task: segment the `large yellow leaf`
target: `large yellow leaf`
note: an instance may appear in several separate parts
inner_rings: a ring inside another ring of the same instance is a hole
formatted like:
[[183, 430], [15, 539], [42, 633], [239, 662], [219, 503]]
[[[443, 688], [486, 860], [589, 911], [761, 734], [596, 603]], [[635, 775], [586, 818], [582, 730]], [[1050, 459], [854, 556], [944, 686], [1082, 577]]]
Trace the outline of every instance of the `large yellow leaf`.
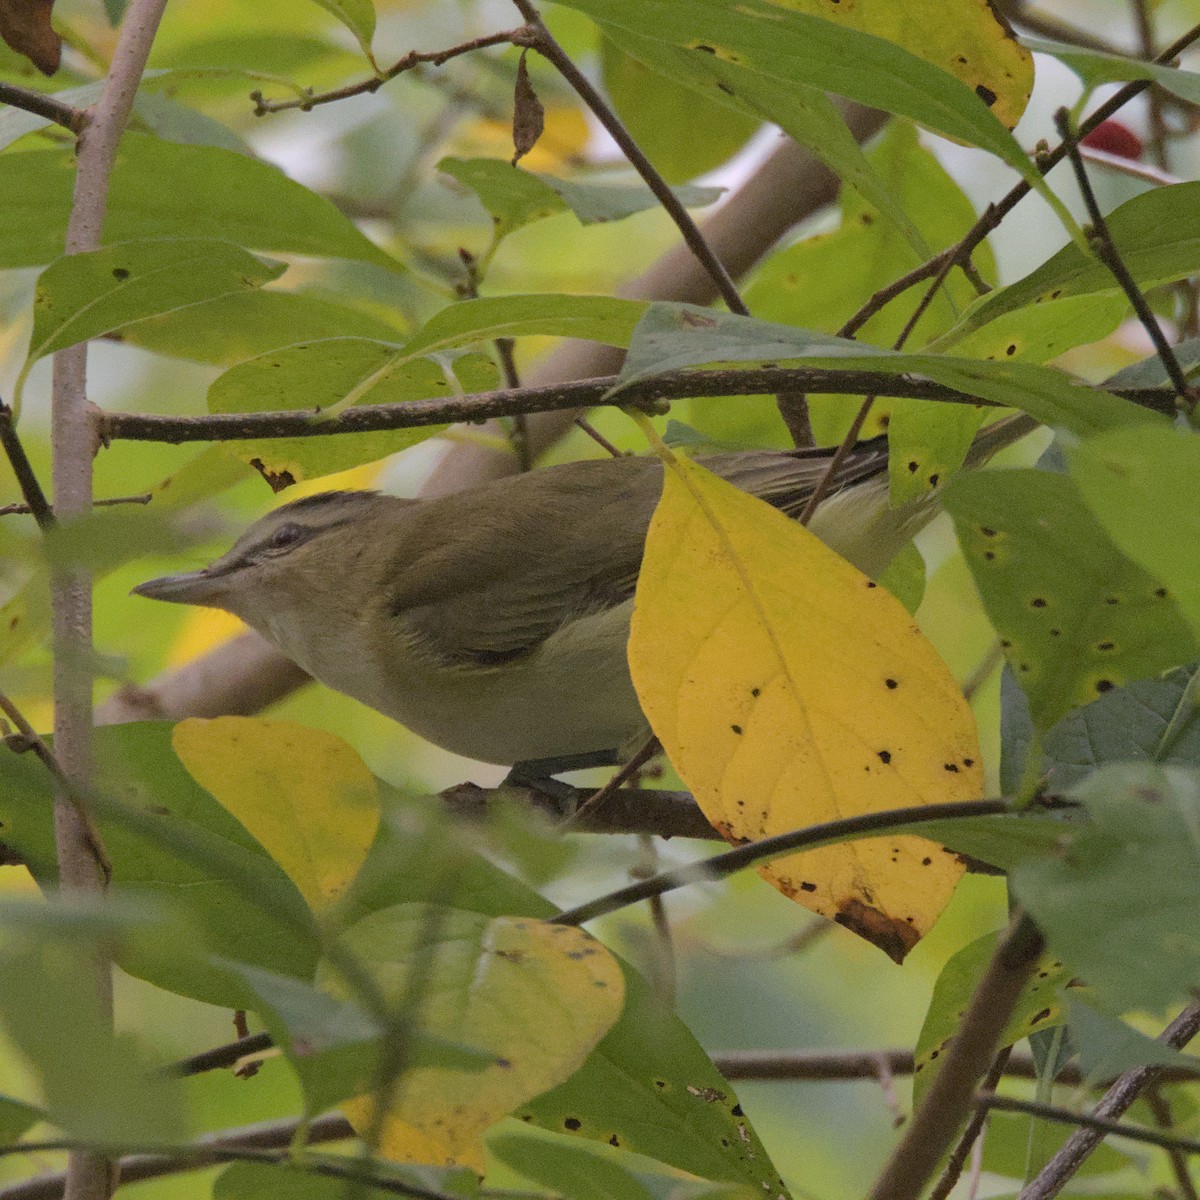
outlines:
[[245, 826], [296, 885], [311, 908], [318, 912], [335, 901], [355, 876], [376, 836], [380, 810], [376, 780], [352, 747], [335, 735], [291, 722], [230, 716], [213, 719], [188, 718], [175, 726], [172, 746], [190, 774]]
[[961, 79], [977, 93], [1005, 125], [1012, 129], [1023, 112], [1033, 86], [1033, 55], [1020, 45], [985, 0], [851, 0], [831, 3], [827, 0], [768, 0], [776, 6], [825, 19], [890, 41]]
[[[500, 917], [406, 903], [371, 914], [346, 933], [344, 945], [369, 968], [384, 995], [398, 1004], [418, 993], [421, 1029], [492, 1053], [497, 1061], [479, 1072], [425, 1066], [406, 1071], [383, 1123], [380, 1151], [394, 1161], [470, 1166], [483, 1173], [482, 1133], [499, 1119], [571, 1076], [621, 1014], [624, 1000], [624, 978], [619, 964], [600, 943], [581, 930], [526, 918]], [[366, 1096], [341, 1106], [360, 1135], [372, 1127], [374, 1100]], [[332, 968], [321, 968], [317, 980], [336, 991]], [[421, 980], [414, 989], [413, 970]]]
[[[693, 463], [678, 459], [667, 468], [663, 494], [651, 526], [637, 591], [629, 649], [630, 668], [643, 709], [675, 767], [715, 826], [732, 841], [752, 840], [860, 813], [981, 797], [983, 777], [973, 716], [948, 670], [901, 604], [796, 523]], [[859, 933], [899, 962], [944, 908], [963, 869], [957, 857], [925, 839], [907, 836], [849, 842], [776, 860], [761, 871], [784, 894]]]

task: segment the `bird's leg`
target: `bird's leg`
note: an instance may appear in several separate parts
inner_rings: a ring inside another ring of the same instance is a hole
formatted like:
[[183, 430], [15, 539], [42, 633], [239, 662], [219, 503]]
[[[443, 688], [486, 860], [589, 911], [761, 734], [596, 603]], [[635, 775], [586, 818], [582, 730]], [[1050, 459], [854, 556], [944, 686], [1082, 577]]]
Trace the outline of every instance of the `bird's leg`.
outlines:
[[578, 789], [569, 784], [553, 777], [558, 773], [589, 768], [619, 765], [620, 761], [616, 748], [571, 755], [525, 761], [514, 764], [501, 786], [533, 788], [563, 803], [570, 803], [576, 801]]

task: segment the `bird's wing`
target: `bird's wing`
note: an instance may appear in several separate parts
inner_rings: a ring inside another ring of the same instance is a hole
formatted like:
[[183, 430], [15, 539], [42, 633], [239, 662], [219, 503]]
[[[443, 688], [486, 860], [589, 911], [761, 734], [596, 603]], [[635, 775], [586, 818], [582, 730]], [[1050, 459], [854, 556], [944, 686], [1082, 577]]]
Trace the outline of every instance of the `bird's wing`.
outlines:
[[[653, 458], [622, 458], [565, 464], [498, 481], [468, 492], [421, 503], [419, 526], [390, 574], [394, 581], [386, 590], [389, 616], [403, 634], [440, 662], [470, 666], [496, 665], [526, 656], [571, 619], [617, 605], [633, 596], [649, 522], [661, 490], [662, 465]], [[798, 515], [829, 466], [831, 452], [827, 451], [753, 451], [716, 455], [702, 460], [709, 469], [793, 516]], [[860, 444], [836, 473], [831, 492], [886, 470], [886, 438]]]
[[[417, 545], [408, 544], [388, 592], [388, 615], [414, 644], [442, 663], [482, 668], [527, 656], [571, 619], [613, 607], [632, 596], [640, 564], [646, 530], [660, 491], [661, 469], [655, 460], [627, 458], [566, 464], [518, 476], [465, 493], [421, 503], [426, 528], [418, 530]], [[485, 491], [487, 504], [477, 503]]]

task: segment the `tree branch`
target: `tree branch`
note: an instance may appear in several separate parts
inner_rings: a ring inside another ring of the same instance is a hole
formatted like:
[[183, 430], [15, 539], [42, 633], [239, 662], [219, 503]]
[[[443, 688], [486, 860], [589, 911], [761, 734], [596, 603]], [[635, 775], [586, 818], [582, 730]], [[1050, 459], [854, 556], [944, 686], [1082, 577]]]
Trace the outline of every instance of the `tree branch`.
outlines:
[[526, 45], [531, 32], [527, 26], [515, 29], [481, 36], [440, 51], [428, 52], [410, 51], [390, 67], [364, 80], [322, 93], [312, 93], [310, 89], [301, 97], [285, 101], [273, 101], [264, 99], [261, 91], [252, 92], [249, 97], [255, 104], [255, 115], [259, 117], [291, 109], [298, 109], [306, 112], [318, 106], [377, 91], [388, 81], [423, 64], [441, 66], [454, 58], [492, 46], [508, 44]]
[[34, 517], [40, 529], [44, 532], [54, 525], [54, 516], [50, 505], [28, 458], [14, 424], [13, 409], [0, 400], [0, 442], [8, 458], [29, 511]]
[[82, 132], [86, 121], [87, 111], [72, 106], [44, 93], [5, 82], [0, 82], [0, 102], [29, 112], [61, 126], [78, 135]]
[[[91, 580], [87, 572], [77, 566], [52, 572], [51, 591], [54, 656], [54, 708], [55, 756], [69, 784], [59, 792], [55, 806], [55, 834], [59, 878], [63, 889], [94, 893], [105, 889], [105, 874], [87, 818], [78, 811], [76, 797], [88, 795], [92, 770], [91, 736], [93, 683], [90, 666], [92, 643]], [[129, 0], [99, 102], [89, 110], [79, 132], [76, 171], [65, 249], [69, 255], [99, 248], [113, 164], [166, 0]], [[88, 514], [92, 506], [92, 462], [97, 443], [87, 395], [87, 343], [59, 351], [53, 358], [51, 403], [54, 503], [57, 516], [63, 520]], [[112, 1162], [104, 1156], [84, 1149], [71, 1152], [65, 1185], [66, 1200], [106, 1200], [117, 1183]], [[97, 948], [92, 961], [92, 981], [107, 1021], [112, 1020], [112, 977], [106, 956]]]
[[1002, 940], [977, 987], [939, 1071], [902, 1138], [870, 1192], [870, 1200], [917, 1200], [970, 1112], [977, 1086], [988, 1070], [1015, 1005], [1041, 954], [1044, 940], [1027, 917], [1018, 915]]
[[[1060, 1192], [1103, 1139], [1104, 1131], [1094, 1128], [1081, 1128], [1072, 1135], [1020, 1194], [1019, 1200], [1049, 1200]], [[1102, 1120], [1114, 1120], [1125, 1113], [1143, 1091], [1164, 1078], [1164, 1068], [1160, 1066], [1141, 1066], [1128, 1071], [1117, 1080], [1093, 1110], [1092, 1117]], [[1200, 1031], [1200, 1003], [1193, 1003], [1176, 1017], [1160, 1035], [1158, 1040], [1176, 1049], [1186, 1046]]]
[[1171, 346], [1167, 341], [1149, 304], [1130, 272], [1113, 240], [1106, 221], [1100, 209], [1070, 127], [1069, 113], [1064, 107], [1055, 113], [1055, 122], [1072, 167], [1092, 225], [1089, 241], [1095, 252], [1120, 285], [1156, 350], [1165, 370], [1177, 393], [1181, 409], [1189, 414], [1195, 413], [1196, 397]]
[[[313, 437], [427, 426], [511, 416], [520, 413], [575, 413], [581, 406], [642, 406], [675, 399], [704, 396], [753, 396], [796, 389], [857, 396], [867, 394], [994, 407], [994, 402], [911, 374], [891, 374], [879, 371], [772, 367], [768, 368], [703, 370], [667, 374], [631, 383], [614, 396], [609, 394], [620, 379], [612, 376], [572, 383], [497, 390], [466, 395], [351, 407], [326, 420], [315, 419], [312, 409], [250, 413], [225, 413], [190, 416], [112, 412], [98, 414], [99, 427], [104, 441], [129, 440], [179, 444], [197, 441], [224, 441], [279, 437]], [[1121, 389], [1115, 393], [1146, 408], [1169, 414], [1176, 410], [1172, 392], [1162, 388]]]
[[674, 222], [684, 241], [711, 278], [720, 296], [733, 312], [748, 316], [748, 311], [727, 269], [711, 248], [691, 216], [670, 187], [650, 162], [613, 110], [578, 68], [550, 33], [530, 0], [512, 0], [530, 27], [531, 33], [528, 45], [549, 61], [576, 92], [613, 139]]
[[766, 860], [828, 843], [930, 821], [997, 814], [1011, 811], [1008, 801], [997, 799], [932, 804], [861, 814], [816, 825], [748, 843], [728, 852], [656, 875], [562, 912], [552, 919], [553, 924], [579, 925], [646, 899], [696, 883], [718, 880]]

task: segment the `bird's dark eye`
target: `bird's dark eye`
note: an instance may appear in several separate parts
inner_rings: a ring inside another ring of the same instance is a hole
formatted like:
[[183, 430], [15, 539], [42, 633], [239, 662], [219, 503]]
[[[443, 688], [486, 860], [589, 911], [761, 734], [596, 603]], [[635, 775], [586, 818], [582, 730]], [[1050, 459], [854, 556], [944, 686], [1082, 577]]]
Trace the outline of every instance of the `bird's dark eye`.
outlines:
[[301, 540], [304, 534], [304, 529], [301, 525], [294, 523], [285, 523], [274, 530], [266, 541], [266, 548], [274, 551], [286, 549]]

